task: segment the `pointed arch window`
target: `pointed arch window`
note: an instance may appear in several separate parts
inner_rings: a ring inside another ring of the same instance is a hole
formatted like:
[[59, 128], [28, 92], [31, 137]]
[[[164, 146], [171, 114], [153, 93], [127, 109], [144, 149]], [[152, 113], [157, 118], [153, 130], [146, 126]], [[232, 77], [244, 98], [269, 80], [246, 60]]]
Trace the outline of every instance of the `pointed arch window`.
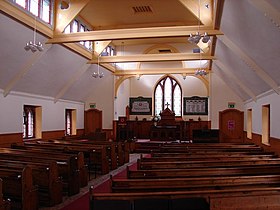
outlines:
[[166, 76], [158, 82], [155, 88], [154, 93], [154, 102], [155, 100], [154, 107], [154, 111], [155, 115], [159, 115], [167, 106], [175, 113], [175, 116], [182, 116], [182, 90], [180, 84], [173, 78], [169, 76]]
[[65, 132], [66, 130], [65, 134], [67, 135], [71, 135], [72, 134], [71, 130], [72, 132], [72, 110], [70, 109], [66, 109], [65, 112]]
[[35, 136], [35, 107], [33, 106], [29, 106], [25, 105], [24, 107], [23, 114], [23, 138], [25, 139], [34, 138]]

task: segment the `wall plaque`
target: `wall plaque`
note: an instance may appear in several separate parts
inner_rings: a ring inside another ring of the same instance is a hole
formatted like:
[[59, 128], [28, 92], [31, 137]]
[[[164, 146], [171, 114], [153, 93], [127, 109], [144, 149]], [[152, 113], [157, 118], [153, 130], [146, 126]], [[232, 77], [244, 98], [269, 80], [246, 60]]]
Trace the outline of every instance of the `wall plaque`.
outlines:
[[138, 98], [131, 98], [129, 99], [130, 109], [130, 114], [133, 115], [151, 115], [152, 113], [152, 98], [136, 97]]
[[208, 115], [208, 97], [204, 97], [195, 96], [191, 97], [184, 97], [183, 101], [184, 105], [184, 115]]

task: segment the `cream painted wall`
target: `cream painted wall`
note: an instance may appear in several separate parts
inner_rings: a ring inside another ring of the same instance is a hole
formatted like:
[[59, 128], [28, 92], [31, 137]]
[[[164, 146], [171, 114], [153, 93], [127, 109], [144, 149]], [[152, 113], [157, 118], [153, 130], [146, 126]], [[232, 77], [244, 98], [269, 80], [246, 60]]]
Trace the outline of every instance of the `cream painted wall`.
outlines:
[[[159, 80], [164, 76], [162, 75], [148, 75], [144, 76], [141, 76], [140, 81], [135, 78], [131, 78], [130, 89], [130, 93], [131, 91], [130, 97], [136, 97], [140, 96], [145, 97], [154, 97], [154, 90], [155, 86]], [[183, 79], [182, 75], [172, 75], [179, 83], [181, 85], [182, 89], [182, 93], [183, 97], [199, 96], [203, 97], [207, 97], [208, 95], [207, 89], [204, 84], [201, 80], [193, 76], [187, 76], [185, 80]], [[143, 118], [150, 120], [152, 116], [143, 115], [138, 116], [139, 121]], [[199, 116], [184, 116], [183, 119], [185, 120], [189, 120], [190, 118], [196, 120]], [[208, 116], [200, 116], [203, 121], [204, 120], [208, 120]], [[135, 119], [135, 116], [131, 116], [131, 119]]]
[[[163, 75], [143, 75], [138, 81], [135, 76], [125, 80], [120, 86], [117, 93], [117, 97], [112, 96], [114, 87], [111, 87], [111, 82], [106, 82], [106, 88], [105, 88], [97, 83], [97, 89], [86, 102], [86, 109], [88, 108], [88, 104], [92, 102], [96, 103], [98, 109], [103, 110], [103, 128], [112, 128], [112, 120], [117, 120], [119, 116], [125, 116], [125, 109], [129, 102], [129, 97], [136, 97], [140, 96], [145, 97], [153, 97], [153, 91], [156, 84]], [[190, 118], [196, 120], [200, 117], [203, 120], [212, 120], [212, 128], [218, 128], [219, 124], [218, 120], [219, 112], [227, 108], [229, 102], [235, 102], [237, 109], [243, 110], [243, 103], [239, 97], [230, 89], [229, 89], [225, 83], [214, 75], [212, 79], [213, 83], [209, 90], [201, 80], [194, 76], [187, 76], [185, 80], [183, 79], [182, 75], [173, 75], [181, 85], [183, 97], [199, 96], [204, 97], [212, 96], [209, 99], [209, 116], [183, 116], [183, 120], [189, 120]], [[182, 62], [166, 62], [164, 66], [156, 62], [147, 62], [140, 65], [137, 63], [123, 63], [119, 64], [120, 68], [136, 69], [139, 67], [140, 69], [153, 68], [172, 68], [188, 66]], [[150, 45], [135, 46], [131, 45], [125, 45], [120, 47], [118, 55], [141, 54], [146, 51], [152, 50], [153, 52], [154, 46]], [[181, 52], [190, 52], [192, 49], [180, 49], [174, 45], [173, 48]], [[139, 121], [145, 118], [150, 121], [151, 116], [143, 115], [138, 116]], [[134, 120], [136, 116], [131, 116], [130, 119]], [[195, 64], [189, 63], [188, 65], [193, 65]], [[105, 85], [104, 81], [102, 85]], [[103, 91], [97, 91], [101, 89]]]
[[117, 120], [119, 116], [126, 116], [126, 106], [130, 105], [129, 104], [130, 86], [130, 79], [128, 79], [124, 81], [120, 86], [117, 93], [117, 97], [115, 98], [114, 105], [114, 119]]
[[22, 133], [22, 126], [23, 106], [26, 105], [42, 106], [42, 131], [48, 131], [65, 130], [65, 109], [77, 109], [77, 129], [84, 129], [84, 104], [79, 102], [65, 101], [59, 101], [56, 103], [54, 103], [54, 98], [45, 97], [36, 95], [32, 95], [23, 93], [18, 93], [12, 92], [6, 97], [3, 96], [3, 90], [0, 90], [0, 105], [1, 103], [0, 115], [1, 119], [6, 119], [4, 120], [0, 120], [0, 133]]
[[279, 124], [280, 114], [279, 110], [280, 98], [276, 93], [271, 91], [265, 94], [261, 95], [257, 97], [257, 101], [253, 101], [247, 102], [245, 104], [245, 122], [247, 119], [247, 111], [248, 109], [252, 109], [252, 123], [253, 121], [252, 128], [252, 132], [258, 134], [262, 135], [262, 106], [265, 105], [270, 105], [270, 136], [276, 138], [280, 139], [280, 133]]
[[244, 107], [243, 102], [225, 83], [215, 73], [211, 73], [210, 75], [211, 79], [210, 94], [210, 98], [209, 102], [210, 112], [211, 125], [213, 129], [218, 129], [219, 127], [219, 112], [224, 110], [228, 108], [228, 102], [234, 102], [235, 104], [235, 108], [239, 110], [244, 111]]
[[113, 125], [112, 124], [114, 109], [114, 76], [110, 74], [107, 74], [107, 75], [100, 79], [96, 79], [94, 80], [95, 84], [95, 88], [92, 90], [90, 95], [87, 99], [85, 103], [85, 110], [87, 110], [90, 108], [89, 104], [92, 103], [96, 103], [96, 109], [101, 110], [102, 110], [102, 128], [105, 129], [111, 129]]

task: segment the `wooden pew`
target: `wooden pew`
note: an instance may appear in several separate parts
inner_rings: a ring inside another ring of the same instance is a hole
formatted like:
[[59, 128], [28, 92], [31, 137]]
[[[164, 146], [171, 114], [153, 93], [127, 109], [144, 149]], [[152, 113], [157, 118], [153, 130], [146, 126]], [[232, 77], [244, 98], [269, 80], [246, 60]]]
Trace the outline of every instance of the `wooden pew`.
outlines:
[[0, 169], [17, 169], [22, 170], [27, 166], [29, 166], [32, 170], [32, 171], [33, 184], [39, 187], [38, 188], [39, 206], [53, 206], [58, 204], [62, 202], [62, 182], [59, 177], [58, 172], [58, 167], [56, 162], [54, 161], [43, 163], [44, 162], [38, 163], [19, 161], [5, 160], [1, 159], [0, 162]]
[[[173, 157], [177, 153], [187, 160], [181, 163], [179, 160], [166, 162], [139, 161], [140, 168], [146, 167], [146, 170], [142, 169], [136, 171], [130, 170], [127, 166], [127, 174], [128, 180], [111, 179], [113, 193], [94, 193], [91, 191], [91, 206], [94, 210], [102, 209], [102, 205], [107, 205], [112, 202], [117, 205], [119, 201], [124, 202], [126, 199], [131, 205], [126, 207], [125, 209], [148, 209], [150, 204], [145, 207], [139, 208], [137, 200], [142, 200], [153, 199], [160, 206], [155, 206], [154, 208], [170, 210], [176, 209], [193, 209], [187, 204], [181, 201], [179, 206], [173, 205], [177, 199], [181, 199], [197, 197], [202, 198], [208, 201], [209, 207], [205, 206], [200, 209], [225, 210], [219, 203], [223, 203], [234, 200], [236, 204], [232, 205], [233, 209], [241, 209], [237, 198], [242, 198], [246, 205], [245, 209], [253, 210], [252, 203], [254, 199], [267, 201], [264, 203], [260, 202], [261, 209], [271, 209], [280, 207], [278, 201], [280, 194], [273, 189], [280, 187], [280, 164], [279, 159], [274, 156], [259, 156], [254, 154], [264, 155], [263, 149], [252, 145], [246, 146], [213, 146], [209, 148], [204, 146], [189, 148], [182, 146], [170, 146], [163, 144], [158, 151], [163, 151], [167, 154], [171, 154], [168, 158]], [[198, 159], [188, 160], [191, 156]], [[217, 161], [215, 157], [220, 157], [221, 159]], [[268, 201], [271, 194], [273, 199]], [[123, 209], [125, 208], [121, 207], [114, 209]], [[212, 157], [211, 161], [207, 157]], [[164, 203], [163, 207], [160, 203]], [[245, 159], [247, 157], [252, 159]]]
[[276, 164], [274, 165], [269, 165], [251, 166], [237, 167], [239, 166], [231, 167], [218, 168], [212, 167], [194, 168], [186, 169], [169, 169], [139, 170], [135, 171], [127, 169], [127, 177], [130, 178], [140, 179], [147, 178], [145, 179], [152, 178], [171, 178], [194, 177], [199, 177], [203, 176], [207, 177], [222, 176], [228, 176], [235, 175], [233, 176], [250, 175], [271, 175], [280, 174], [280, 165]]
[[96, 145], [90, 146], [79, 144], [72, 144], [70, 143], [66, 144], [53, 142], [43, 141], [35, 141], [37, 142], [32, 141], [34, 142], [25, 142], [24, 145], [27, 148], [32, 148], [30, 147], [45, 149], [54, 150], [66, 153], [75, 154], [81, 152], [84, 154], [85, 160], [89, 169], [99, 167], [100, 169], [101, 174], [105, 174], [109, 173], [109, 160], [107, 159], [106, 152], [106, 147]]
[[127, 142], [113, 142], [98, 140], [87, 140], [89, 141], [84, 141], [87, 143], [101, 145], [111, 145], [115, 147], [117, 156], [117, 165], [118, 167], [123, 165], [124, 164], [129, 162], [129, 146]]
[[164, 143], [163, 146], [176, 147], [181, 147], [198, 148], [246, 148], [257, 147], [261, 147], [257, 145], [252, 143], [201, 143], [197, 144], [193, 143]]
[[140, 158], [142, 162], [159, 162], [180, 161], [191, 161], [218, 160], [224, 160], [225, 158], [231, 160], [242, 160], [246, 158], [246, 160], [256, 160], [277, 158], [279, 157], [274, 154], [266, 154], [268, 153], [262, 154], [249, 155], [245, 154], [230, 154], [226, 153], [220, 154], [215, 154], [199, 155], [179, 154], [177, 153], [172, 156], [169, 152], [168, 155], [158, 154], [160, 155], [155, 154], [155, 157], [152, 153], [152, 157], [143, 157], [143, 155], [142, 154]]
[[30, 210], [34, 210], [38, 209], [38, 189], [33, 184], [32, 173], [32, 169], [28, 166], [27, 166], [22, 169], [12, 168], [5, 169], [1, 168], [0, 169], [0, 177], [3, 181], [2, 189], [3, 193], [5, 199], [9, 199], [11, 202], [11, 208], [13, 209]]
[[[74, 140], [76, 139], [67, 140], [63, 140], [49, 139], [51, 140], [47, 140], [47, 142], [56, 143], [66, 145], [80, 145], [84, 146], [87, 145], [91, 147], [100, 146], [102, 146], [106, 148], [106, 154], [108, 161], [109, 166], [110, 164], [110, 169], [113, 170], [117, 168], [118, 166], [118, 159], [117, 161], [118, 155], [118, 144], [113, 143], [105, 141], [99, 141], [84, 139]], [[100, 162], [102, 160], [100, 160], [96, 162]]]
[[83, 153], [79, 153], [78, 155], [66, 154], [54, 152], [38, 151], [30, 151], [18, 149], [0, 148], [0, 158], [4, 160], [12, 160], [32, 162], [36, 162], [38, 163], [52, 161], [56, 161], [58, 168], [59, 175], [62, 179], [63, 185], [63, 191], [68, 193], [69, 196], [79, 193], [80, 189], [80, 180], [79, 171], [80, 165], [84, 165], [84, 162], [80, 163], [79, 161], [83, 160]]
[[280, 175], [255, 175], [249, 176], [245, 175], [243, 176], [236, 176], [214, 177], [197, 177], [177, 178], [173, 178], [157, 179], [159, 178], [151, 179], [130, 179], [110, 178], [111, 188], [112, 192], [160, 192], [167, 191], [190, 190], [196, 190], [204, 188], [207, 189], [222, 189], [246, 187], [261, 186], [261, 185], [266, 186], [272, 185], [273, 186], [278, 186], [280, 179]]
[[136, 152], [141, 153], [149, 153], [152, 151], [160, 151], [160, 148], [163, 147], [173, 147], [192, 148], [238, 148], [252, 148], [252, 147], [256, 148], [256, 147], [260, 148], [260, 147], [254, 144], [250, 144], [230, 143], [201, 143], [197, 144], [187, 143], [172, 143], [160, 142], [156, 142], [150, 141], [152, 142], [136, 142], [135, 145]]
[[[153, 206], [154, 209], [169, 210], [186, 209], [191, 210], [195, 209], [212, 210], [232, 210], [236, 209], [249, 210], [255, 210], [257, 205], [258, 209], [279, 209], [280, 207], [279, 201], [280, 195], [280, 187], [260, 187], [250, 188], [228, 189], [201, 190], [183, 191], [150, 192], [141, 192], [135, 193], [131, 192], [127, 193], [95, 193], [92, 186], [90, 189], [90, 210], [101, 210], [106, 209], [103, 207], [113, 205], [115, 210], [132, 210], [139, 209], [138, 207], [139, 201], [143, 201], [146, 205], [147, 208], [141, 208], [144, 209], [152, 209], [148, 207], [154, 202], [159, 205], [157, 209]], [[203, 204], [200, 208], [188, 208], [190, 204], [189, 201], [196, 198], [200, 198], [207, 202], [207, 205]], [[226, 201], [231, 201], [231, 206], [227, 205], [225, 209], [223, 205]], [[238, 202], [241, 197], [243, 202], [243, 203]]]
[[10, 210], [11, 208], [11, 204], [9, 200], [5, 200], [3, 194], [3, 181], [0, 177], [0, 210]]
[[71, 148], [63, 147], [64, 148], [51, 146], [50, 147], [42, 146], [40, 144], [33, 146], [35, 145], [31, 145], [23, 143], [13, 143], [12, 145], [11, 143], [11, 148], [15, 149], [19, 149], [21, 150], [37, 152], [50, 153], [63, 154], [67, 155], [68, 154], [72, 154], [77, 156], [77, 165], [78, 169], [77, 169], [79, 176], [80, 186], [82, 187], [87, 185], [88, 181], [88, 171], [86, 163], [85, 164], [84, 154], [85, 153], [81, 152], [74, 150], [74, 152]]
[[152, 152], [151, 155], [153, 157], [161, 157], [159, 158], [166, 157], [170, 157], [185, 158], [194, 159], [204, 157], [204, 159], [207, 158], [214, 157], [218, 158], [219, 157], [236, 157], [253, 156], [257, 155], [259, 157], [277, 157], [274, 152], [265, 152], [259, 151], [247, 152], [237, 152], [239, 153], [228, 152], [218, 151], [220, 152], [214, 151], [210, 151], [206, 152], [202, 151], [198, 151], [190, 153], [184, 152]]
[[118, 167], [123, 165], [125, 163], [129, 162], [129, 146], [127, 142], [114, 142], [98, 140], [83, 140], [82, 139], [83, 143], [89, 144], [100, 145], [112, 145], [110, 146], [115, 147], [117, 158], [117, 165]]
[[262, 152], [264, 148], [258, 147], [240, 148], [236, 148], [232, 147], [228, 148], [222, 148], [216, 147], [204, 148], [194, 147], [196, 148], [189, 147], [185, 147], [177, 146], [179, 147], [170, 146], [172, 147], [168, 146], [165, 145], [159, 148], [160, 153], [161, 152], [172, 153], [181, 153], [179, 152], [187, 153], [185, 152], [193, 153], [202, 152], [206, 153], [221, 152]]
[[49, 140], [48, 141], [60, 143], [77, 143], [81, 144], [98, 145], [104, 145], [108, 146], [113, 149], [114, 148], [115, 148], [113, 152], [111, 157], [112, 161], [112, 165], [113, 169], [116, 169], [118, 165], [119, 166], [120, 166], [129, 161], [129, 146], [127, 142], [119, 142], [107, 141], [95, 139], [96, 140], [84, 139], [74, 139], [72, 138], [71, 140], [67, 140], [61, 141], [63, 140], [57, 140], [53, 139]]
[[249, 176], [246, 175], [242, 176], [232, 176], [210, 177], [201, 177], [179, 178], [171, 178], [161, 179], [157, 178], [153, 179], [130, 179], [110, 178], [111, 188], [112, 192], [153, 192], [174, 191], [185, 190], [218, 189], [231, 189], [243, 187], [243, 188], [247, 188], [259, 186], [280, 186], [280, 175], [255, 175]]
[[225, 158], [222, 160], [210, 160], [206, 159], [197, 161], [189, 161], [191, 160], [183, 161], [170, 161], [166, 162], [158, 161], [151, 162], [153, 161], [143, 161], [140, 159], [137, 160], [137, 169], [141, 169], [145, 170], [152, 169], [187, 169], [192, 168], [213, 167], [218, 168], [225, 167], [241, 167], [255, 165], [253, 166], [264, 165], [280, 165], [280, 158], [274, 158], [255, 160], [249, 160], [245, 158], [244, 158], [240, 160], [233, 160], [230, 158]]

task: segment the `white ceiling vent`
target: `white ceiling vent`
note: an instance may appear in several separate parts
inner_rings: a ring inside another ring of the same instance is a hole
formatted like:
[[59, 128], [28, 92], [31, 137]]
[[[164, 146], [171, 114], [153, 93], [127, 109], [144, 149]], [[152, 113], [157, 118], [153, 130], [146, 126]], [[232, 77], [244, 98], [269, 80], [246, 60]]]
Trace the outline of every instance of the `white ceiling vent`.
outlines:
[[138, 14], [151, 13], [153, 12], [150, 6], [136, 6], [132, 7], [132, 8], [135, 14]]

